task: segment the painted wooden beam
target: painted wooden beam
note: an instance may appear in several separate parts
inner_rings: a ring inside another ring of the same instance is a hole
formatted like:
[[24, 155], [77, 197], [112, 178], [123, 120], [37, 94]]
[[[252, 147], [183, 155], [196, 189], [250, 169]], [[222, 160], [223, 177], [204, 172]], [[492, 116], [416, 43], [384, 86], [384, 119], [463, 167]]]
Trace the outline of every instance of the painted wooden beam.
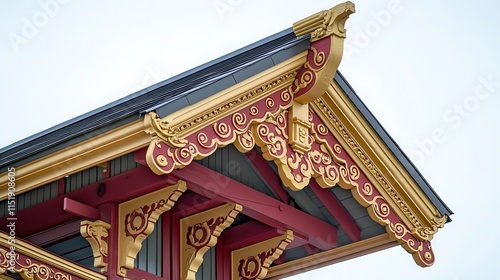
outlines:
[[309, 243], [323, 250], [328, 250], [337, 247], [337, 228], [321, 220], [262, 193], [199, 164], [194, 162], [182, 169], [174, 171], [170, 174], [188, 182], [188, 188], [191, 190], [213, 199], [230, 203], [237, 203], [243, 205], [244, 208], [242, 213], [259, 221], [279, 229], [284, 230], [291, 228], [296, 232], [309, 238]]
[[240, 225], [226, 229], [223, 234], [223, 244], [225, 248], [230, 251], [254, 244], [277, 236], [281, 235], [280, 231], [277, 229], [261, 223], [257, 221], [251, 221]]
[[71, 213], [77, 216], [94, 221], [94, 220], [98, 220], [100, 217], [99, 210], [97, 209], [69, 198], [65, 197], [63, 201], [63, 210], [69, 213]]
[[281, 185], [279, 177], [269, 165], [269, 164], [255, 148], [245, 154], [250, 161], [257, 170], [261, 175], [265, 181], [271, 188], [274, 192], [280, 199], [283, 203], [289, 204], [290, 198], [289, 194], [286, 191]]
[[358, 242], [361, 238], [361, 231], [359, 227], [354, 220], [347, 211], [337, 199], [333, 194], [330, 189], [324, 189], [319, 186], [315, 180], [311, 180], [309, 186], [313, 192], [319, 199], [327, 209], [339, 223], [353, 242]]
[[[22, 210], [16, 213], [16, 217], [24, 223], [30, 225], [29, 227], [22, 227], [16, 228], [16, 234], [21, 237], [25, 237], [69, 221], [75, 219], [75, 214], [64, 211], [63, 207], [64, 203], [64, 197], [76, 200], [91, 207], [97, 207], [109, 202], [122, 202], [149, 192], [155, 191], [169, 184], [177, 182], [172, 180], [167, 176], [159, 176], [155, 174], [147, 167], [142, 166], [84, 187], [63, 195]], [[0, 230], [7, 231], [7, 216], [0, 219]], [[102, 198], [97, 195], [98, 186], [104, 182], [105, 188]]]
[[47, 246], [55, 241], [68, 237], [68, 238], [79, 234], [79, 229], [81, 220], [75, 220], [70, 222], [55, 226], [42, 232], [38, 232], [32, 235], [25, 238], [25, 240], [31, 243], [41, 247]]

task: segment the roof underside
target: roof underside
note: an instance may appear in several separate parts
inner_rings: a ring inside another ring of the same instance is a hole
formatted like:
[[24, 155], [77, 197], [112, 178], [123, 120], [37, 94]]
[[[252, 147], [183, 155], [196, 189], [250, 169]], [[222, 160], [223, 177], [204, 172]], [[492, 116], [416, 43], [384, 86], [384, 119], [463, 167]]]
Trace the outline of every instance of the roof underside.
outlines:
[[[308, 36], [297, 38], [290, 28], [253, 44], [159, 83], [51, 128], [8, 146], [0, 149], [0, 165], [3, 170], [11, 166], [19, 166], [51, 153], [141, 118], [146, 113], [150, 111], [156, 111], [161, 118], [186, 106], [195, 103], [284, 61], [308, 49], [310, 45]], [[370, 112], [341, 74], [338, 71], [335, 80], [384, 142], [398, 159], [440, 212], [440, 213], [449, 216], [453, 213], [439, 197], [399, 147]], [[302, 197], [303, 201], [307, 200], [307, 192], [303, 192]], [[336, 196], [342, 195], [335, 190], [340, 188], [331, 189]], [[315, 203], [313, 197], [309, 197], [310, 202]], [[315, 207], [322, 208], [317, 203]], [[303, 205], [304, 210], [309, 206]], [[295, 197], [299, 194], [290, 194]]]

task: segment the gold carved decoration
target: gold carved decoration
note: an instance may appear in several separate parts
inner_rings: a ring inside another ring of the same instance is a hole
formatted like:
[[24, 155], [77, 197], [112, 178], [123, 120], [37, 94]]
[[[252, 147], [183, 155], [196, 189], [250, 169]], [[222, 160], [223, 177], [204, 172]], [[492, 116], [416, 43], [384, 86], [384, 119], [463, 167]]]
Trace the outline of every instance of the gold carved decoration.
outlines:
[[[184, 147], [173, 147], [167, 143], [155, 136], [152, 140], [146, 154], [146, 160], [151, 170], [157, 174], [167, 174], [177, 168], [181, 168], [188, 165], [194, 160], [201, 159], [213, 153], [216, 149], [233, 143], [240, 152], [247, 152], [253, 148], [255, 143], [250, 127], [255, 123], [261, 122], [267, 118], [277, 114], [284, 109], [290, 106], [293, 98], [288, 89], [285, 87], [272, 92], [270, 95], [244, 107], [230, 115], [226, 115], [223, 119], [214, 121], [211, 125], [206, 126], [200, 129], [195, 133], [185, 137], [186, 143]], [[160, 119], [153, 119], [156, 114], [150, 114], [149, 117], [152, 121]]]
[[179, 180], [176, 184], [164, 188], [125, 202], [119, 204], [118, 239], [118, 256], [119, 254], [118, 274], [122, 276], [126, 276], [127, 269], [132, 269], [134, 266], [134, 261], [142, 246], [142, 243], [154, 229], [154, 225], [161, 214], [171, 209], [179, 198], [187, 188], [185, 181]]
[[[293, 26], [298, 37], [310, 32], [312, 44], [305, 61], [299, 70], [294, 72], [293, 79], [279, 85], [264, 94], [243, 98], [241, 93], [235, 101], [234, 95], [218, 102], [211, 102], [209, 107], [190, 113], [185, 117], [178, 113], [163, 119], [152, 113], [146, 117], [147, 132], [153, 135], [146, 157], [148, 165], [156, 174], [167, 174], [178, 168], [185, 167], [193, 161], [209, 156], [219, 148], [233, 143], [240, 152], [247, 152], [256, 144], [261, 148], [264, 159], [275, 162], [284, 185], [294, 190], [302, 190], [313, 177], [322, 188], [329, 188], [337, 184], [346, 189], [350, 189], [358, 202], [368, 208], [371, 218], [385, 226], [390, 236], [401, 244], [415, 259], [419, 265], [428, 266], [433, 264], [434, 256], [429, 242], [434, 234], [447, 220], [424, 195], [415, 192], [400, 194], [406, 189], [401, 185], [397, 190], [393, 184], [400, 181], [391, 178], [395, 167], [386, 166], [383, 161], [372, 161], [378, 157], [389, 157], [379, 151], [367, 153], [349, 133], [374, 134], [368, 127], [355, 127], [351, 122], [357, 124], [363, 121], [357, 117], [339, 120], [331, 110], [340, 107], [341, 114], [352, 114], [356, 109], [344, 104], [339, 105], [337, 100], [325, 104], [323, 94], [332, 91], [332, 82], [342, 55], [345, 33], [344, 24], [348, 15], [355, 11], [352, 3], [347, 2], [328, 11], [311, 17]], [[368, 146], [385, 145], [382, 140]], [[396, 169], [402, 164], [397, 160]], [[345, 98], [346, 94], [336, 89]], [[318, 122], [320, 117], [325, 123]]]
[[385, 176], [367, 153], [354, 138], [334, 112], [327, 104], [324, 98], [320, 98], [314, 102], [318, 112], [325, 117], [328, 123], [332, 124], [333, 128], [347, 144], [356, 156], [363, 164], [376, 180], [377, 182], [395, 203], [397, 207], [411, 223], [414, 228], [410, 232], [422, 240], [431, 240], [433, 236], [438, 230], [438, 229], [443, 227], [447, 220], [447, 215], [442, 216], [436, 210], [435, 217], [431, 219], [431, 223], [430, 227], [423, 224], [421, 220], [411, 209], [403, 197], [397, 192], [395, 188]]
[[344, 26], [349, 15], [355, 11], [355, 7], [353, 3], [349, 1], [338, 5], [328, 10], [321, 11], [293, 24], [294, 33], [299, 37], [307, 34], [311, 34], [311, 42], [313, 42], [332, 35], [337, 37], [344, 38], [346, 37], [345, 32], [346, 31]]
[[308, 142], [310, 124], [307, 117], [309, 109], [308, 104], [323, 95], [329, 84], [333, 78], [340, 63], [343, 53], [343, 47], [346, 31], [344, 27], [346, 21], [350, 14], [354, 13], [354, 4], [349, 2], [338, 5], [328, 10], [317, 13], [298, 22], [293, 25], [296, 36], [302, 36], [310, 33], [311, 46], [306, 61], [303, 65], [290, 88], [290, 92], [294, 95], [294, 101], [292, 106], [289, 111], [289, 142], [293, 150], [299, 154], [302, 154], [311, 148]]
[[16, 255], [14, 263], [16, 265], [12, 266], [11, 259], [11, 251], [8, 251], [3, 248], [0, 248], [0, 275], [5, 273], [8, 270], [14, 273], [19, 273], [22, 279], [27, 280], [47, 280], [52, 279], [69, 280], [73, 279], [71, 275], [67, 273], [60, 271], [55, 270], [54, 267], [50, 267], [45, 264], [39, 262], [35, 260], [28, 258], [23, 258], [21, 259], [19, 255]]
[[264, 279], [266, 276], [269, 268], [273, 261], [280, 257], [280, 256], [284, 251], [286, 247], [293, 239], [293, 230], [287, 230], [283, 235], [260, 242], [231, 252], [231, 280], [255, 280]]
[[308, 105], [299, 103], [294, 101], [292, 106], [289, 108], [288, 112], [289, 118], [288, 123], [290, 127], [289, 134], [289, 143], [292, 149], [300, 155], [303, 154], [311, 149], [311, 144], [309, 135], [309, 131], [311, 127], [311, 124], [308, 119], [309, 115]]
[[[288, 136], [287, 121], [288, 112], [284, 111], [282, 113], [259, 124], [253, 125], [253, 133], [256, 143], [261, 149], [263, 157], [269, 161], [274, 161], [277, 167], [281, 179], [284, 185], [296, 191], [300, 190], [309, 185], [311, 178], [315, 178], [319, 185], [325, 188], [332, 187], [339, 183], [346, 185], [350, 185], [360, 171], [355, 168], [349, 170], [344, 160], [336, 156], [332, 148], [317, 139], [316, 134], [311, 124], [308, 130], [306, 142], [310, 145], [311, 149], [303, 153], [293, 151], [287, 143]], [[312, 120], [312, 116], [308, 113], [308, 121]], [[321, 132], [327, 132], [324, 127], [321, 127]]]
[[203, 254], [216, 244], [218, 238], [224, 229], [230, 226], [233, 222], [236, 216], [242, 211], [243, 207], [238, 204], [226, 204], [180, 219], [180, 236], [181, 240], [180, 247], [180, 279], [194, 280], [196, 272], [203, 261]]
[[99, 268], [101, 272], [107, 272], [108, 256], [108, 241], [110, 225], [100, 220], [92, 222], [86, 220], [81, 222], [80, 231], [81, 235], [88, 241], [91, 246], [93, 252], [94, 260], [94, 267]]
[[169, 118], [163, 119], [159, 118], [157, 114], [153, 112], [145, 116], [145, 121], [146, 133], [153, 135], [173, 148], [183, 148], [187, 146], [187, 143], [183, 137], [196, 130], [232, 112], [234, 112], [251, 103], [264, 97], [278, 88], [289, 85], [294, 79], [298, 72], [297, 68], [292, 70], [265, 83], [235, 96], [231, 99], [210, 107], [182, 122], [178, 123], [174, 123]]

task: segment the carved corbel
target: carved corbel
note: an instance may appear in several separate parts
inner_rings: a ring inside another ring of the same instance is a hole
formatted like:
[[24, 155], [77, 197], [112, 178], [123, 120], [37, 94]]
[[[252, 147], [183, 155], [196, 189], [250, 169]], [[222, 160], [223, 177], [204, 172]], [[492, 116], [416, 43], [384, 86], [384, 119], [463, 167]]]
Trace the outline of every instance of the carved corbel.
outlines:
[[80, 228], [80, 232], [83, 237], [88, 241], [92, 249], [94, 258], [94, 267], [99, 268], [101, 272], [107, 272], [108, 256], [108, 231], [111, 225], [100, 220], [94, 221], [95, 222], [85, 220], [81, 222]]
[[187, 188], [185, 181], [179, 180], [176, 184], [164, 188], [125, 202], [119, 204], [118, 246], [119, 264], [117, 273], [122, 276], [126, 276], [127, 269], [132, 269], [134, 266], [134, 261], [142, 246], [142, 243], [154, 229], [154, 225], [161, 214], [171, 209], [179, 198]]
[[294, 81], [290, 87], [290, 91], [294, 96], [294, 101], [292, 106], [289, 110], [289, 142], [295, 152], [301, 155], [312, 148], [307, 141], [309, 138], [309, 129], [311, 126], [307, 116], [309, 109], [308, 103], [312, 102], [324, 93], [333, 79], [342, 58], [345, 35], [346, 31], [344, 27], [346, 21], [350, 14], [355, 11], [353, 2], [345, 2], [334, 7], [329, 10], [321, 11], [293, 24], [294, 32], [298, 37], [308, 34], [310, 34], [311, 47], [308, 53], [306, 62], [304, 63]]
[[293, 239], [293, 230], [287, 230], [283, 235], [260, 242], [231, 252], [231, 280], [253, 280], [264, 279], [266, 276], [269, 268], [273, 261], [280, 257], [280, 256], [284, 251], [286, 247]]
[[238, 204], [227, 204], [210, 209], [194, 215], [180, 219], [180, 236], [181, 240], [180, 247], [180, 279], [185, 279], [194, 280], [196, 272], [203, 261], [203, 254], [217, 243], [218, 238], [224, 229], [230, 226], [233, 222], [235, 217], [242, 211], [243, 207]]

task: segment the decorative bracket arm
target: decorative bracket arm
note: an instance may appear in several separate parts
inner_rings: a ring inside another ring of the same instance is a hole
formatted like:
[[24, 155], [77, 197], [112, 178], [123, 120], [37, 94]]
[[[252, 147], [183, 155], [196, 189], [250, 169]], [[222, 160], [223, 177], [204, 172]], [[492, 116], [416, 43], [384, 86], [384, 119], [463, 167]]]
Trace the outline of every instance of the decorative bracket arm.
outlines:
[[287, 230], [283, 235], [260, 242], [231, 252], [231, 260], [232, 280], [255, 280], [264, 279], [266, 276], [269, 268], [273, 261], [280, 257], [280, 256], [284, 251], [286, 247], [293, 239], [293, 230]]
[[294, 31], [297, 36], [302, 36], [310, 33], [311, 46], [307, 56], [307, 60], [303, 65], [290, 88], [290, 92], [294, 94], [294, 103], [290, 109], [289, 116], [290, 120], [289, 133], [290, 137], [289, 141], [294, 151], [301, 155], [310, 149], [310, 146], [305, 139], [309, 139], [309, 129], [311, 125], [307, 117], [308, 108], [308, 104], [324, 94], [334, 77], [341, 60], [343, 53], [344, 40], [346, 36], [345, 23], [350, 14], [354, 13], [355, 10], [353, 2], [345, 2], [334, 7], [329, 10], [321, 11], [293, 24]]
[[196, 272], [203, 261], [203, 254], [217, 243], [218, 238], [224, 229], [230, 226], [233, 222], [236, 216], [242, 211], [243, 207], [238, 204], [225, 204], [181, 219], [180, 224], [180, 236], [181, 240], [180, 249], [180, 279], [194, 280]]
[[110, 224], [104, 222], [99, 220], [93, 222], [85, 220], [81, 222], [80, 231], [81, 235], [88, 241], [91, 246], [93, 252], [94, 260], [94, 265], [96, 268], [100, 268], [101, 272], [107, 272], [108, 258], [108, 237], [109, 235], [108, 230], [111, 228]]
[[127, 269], [134, 269], [134, 261], [142, 246], [142, 243], [153, 230], [156, 222], [161, 214], [171, 209], [179, 198], [187, 188], [184, 181], [180, 180], [175, 184], [122, 203], [119, 205], [118, 246], [119, 263], [117, 273], [122, 276], [126, 276]]

